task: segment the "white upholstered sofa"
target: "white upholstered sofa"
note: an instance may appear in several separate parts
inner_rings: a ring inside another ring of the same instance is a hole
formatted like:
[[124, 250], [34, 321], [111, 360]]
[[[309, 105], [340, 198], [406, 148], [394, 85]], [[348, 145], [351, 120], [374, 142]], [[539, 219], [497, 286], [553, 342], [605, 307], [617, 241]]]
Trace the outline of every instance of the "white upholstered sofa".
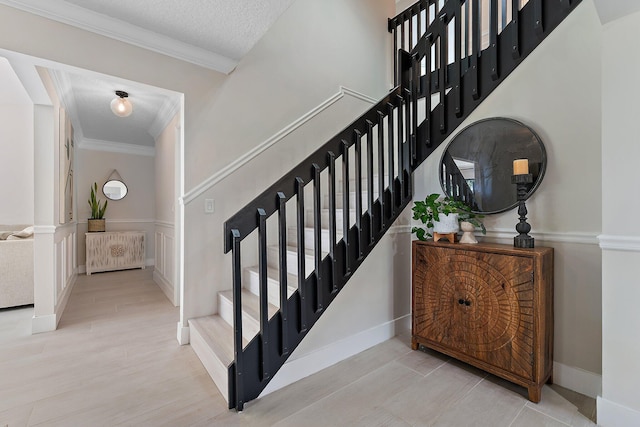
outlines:
[[0, 225], [0, 308], [34, 304], [34, 277], [33, 234], [32, 227]]

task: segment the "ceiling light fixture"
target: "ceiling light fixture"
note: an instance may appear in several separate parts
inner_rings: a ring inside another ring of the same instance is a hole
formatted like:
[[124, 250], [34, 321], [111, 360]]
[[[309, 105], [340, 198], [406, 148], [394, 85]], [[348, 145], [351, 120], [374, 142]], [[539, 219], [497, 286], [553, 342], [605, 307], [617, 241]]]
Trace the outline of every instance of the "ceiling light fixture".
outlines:
[[133, 107], [131, 103], [128, 99], [128, 93], [124, 91], [117, 90], [115, 93], [117, 97], [112, 100], [110, 104], [111, 109], [114, 114], [119, 117], [127, 117], [132, 113]]

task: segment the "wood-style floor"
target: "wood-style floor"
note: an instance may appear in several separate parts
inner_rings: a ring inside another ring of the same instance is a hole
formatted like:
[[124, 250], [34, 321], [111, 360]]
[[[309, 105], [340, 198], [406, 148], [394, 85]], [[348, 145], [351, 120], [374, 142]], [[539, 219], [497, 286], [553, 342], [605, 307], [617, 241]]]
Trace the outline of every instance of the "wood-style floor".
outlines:
[[175, 336], [179, 310], [172, 306], [151, 278], [151, 269], [97, 274], [79, 277], [57, 331], [32, 336], [29, 331], [33, 308], [0, 311], [0, 426], [317, 426], [555, 426], [591, 426], [596, 403], [589, 398], [556, 386], [544, 387], [541, 401], [538, 405], [527, 402], [525, 390], [435, 353], [410, 350], [408, 337], [397, 337], [305, 379], [248, 404], [241, 414], [230, 411], [190, 346], [178, 346]]

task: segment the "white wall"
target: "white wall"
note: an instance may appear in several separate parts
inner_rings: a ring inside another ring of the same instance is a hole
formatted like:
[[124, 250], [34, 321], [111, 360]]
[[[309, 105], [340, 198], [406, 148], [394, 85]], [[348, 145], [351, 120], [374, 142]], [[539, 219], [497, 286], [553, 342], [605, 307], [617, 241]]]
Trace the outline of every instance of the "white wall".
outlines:
[[637, 125], [640, 111], [637, 100], [640, 95], [640, 84], [636, 78], [640, 73], [640, 55], [637, 50], [637, 41], [640, 36], [640, 12], [611, 22], [603, 27], [602, 59], [603, 69], [602, 83], [603, 103], [602, 137], [603, 203], [603, 226], [601, 240], [603, 251], [602, 263], [603, 361], [603, 384], [602, 395], [598, 400], [598, 423], [605, 426], [640, 425], [640, 401], [636, 387], [640, 380], [640, 344], [636, 334], [640, 327], [640, 318], [636, 303], [640, 298], [640, 225], [633, 218], [640, 209], [640, 200], [638, 196], [637, 161], [640, 156]]
[[[390, 76], [390, 54], [387, 18], [394, 14], [394, 3], [387, 0], [332, 0], [320, 2], [297, 0], [280, 18], [227, 79], [201, 115], [209, 124], [198, 128], [209, 133], [197, 135], [195, 143], [186, 147], [187, 189], [208, 177], [268, 139], [338, 92], [341, 85], [374, 97], [381, 97], [388, 91]], [[229, 177], [185, 202], [185, 290], [182, 319], [185, 327], [187, 319], [217, 313], [216, 293], [231, 288], [231, 257], [223, 254], [223, 225], [226, 220], [273, 182], [368, 108], [370, 104], [346, 95], [339, 102], [319, 115], [317, 120], [295, 135], [291, 134]], [[215, 214], [204, 215], [204, 201], [208, 198], [215, 199]]]
[[191, 188], [322, 102], [337, 91], [338, 86], [342, 85], [377, 98], [382, 97], [389, 88], [391, 67], [388, 61], [390, 36], [387, 30], [387, 19], [395, 14], [393, 0], [297, 0], [282, 14], [274, 25], [247, 55], [200, 112], [198, 127], [203, 132], [187, 146], [186, 161], [188, 168], [185, 187]]
[[19, 80], [6, 59], [0, 57], [0, 183], [0, 224], [33, 224], [34, 218], [34, 186], [33, 105]]
[[107, 231], [126, 231], [131, 230], [142, 231], [146, 232], [146, 258], [149, 264], [153, 264], [155, 245], [155, 220], [156, 216], [155, 193], [155, 161], [153, 156], [140, 155], [83, 149], [81, 144], [77, 144], [76, 155], [75, 183], [77, 191], [78, 243], [78, 265], [83, 266], [85, 262], [85, 235], [87, 228], [87, 220], [91, 215], [87, 201], [90, 195], [90, 190], [95, 181], [99, 187], [97, 197], [103, 202], [107, 200], [102, 191], [102, 186], [108, 179], [114, 169], [118, 171], [123, 181], [127, 185], [128, 193], [123, 199], [117, 201], [109, 200], [105, 214]]
[[[554, 380], [561, 385], [592, 396], [599, 394], [601, 366], [601, 256], [596, 237], [601, 229], [602, 192], [601, 188], [600, 139], [601, 96], [600, 92], [601, 70], [600, 54], [601, 27], [592, 1], [585, 1], [471, 114], [462, 127], [487, 117], [509, 117], [525, 123], [538, 133], [547, 150], [548, 162], [546, 175], [540, 187], [527, 203], [528, 216], [537, 245], [555, 247], [555, 301]], [[434, 192], [442, 193], [438, 176], [438, 165], [447, 141], [425, 163], [415, 176], [416, 200]], [[515, 210], [485, 218], [489, 238], [511, 245], [519, 215]]]

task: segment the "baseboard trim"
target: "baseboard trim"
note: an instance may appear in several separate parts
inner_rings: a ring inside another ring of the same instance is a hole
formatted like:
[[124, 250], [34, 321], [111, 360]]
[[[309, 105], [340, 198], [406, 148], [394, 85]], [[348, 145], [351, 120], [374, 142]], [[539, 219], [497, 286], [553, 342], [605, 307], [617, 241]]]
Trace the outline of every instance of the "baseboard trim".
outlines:
[[597, 396], [597, 421], [599, 426], [607, 427], [626, 426], [636, 426], [640, 425], [640, 412], [628, 407], [619, 404], [604, 398], [601, 396]]
[[48, 314], [50, 315], [38, 316], [34, 315], [32, 318], [32, 334], [36, 334], [41, 333], [55, 331], [57, 326], [57, 318], [56, 314]]
[[174, 287], [161, 273], [154, 269], [153, 274], [153, 278], [154, 282], [158, 285], [165, 295], [174, 306], [178, 306], [174, 298]]
[[553, 379], [554, 383], [569, 389], [593, 398], [595, 398], [601, 393], [602, 385], [602, 376], [598, 374], [578, 368], [566, 365], [558, 362], [554, 362], [553, 367]]
[[65, 309], [73, 289], [76, 283], [77, 275], [76, 271], [70, 278], [62, 293], [61, 298], [54, 308], [55, 312], [51, 314], [40, 316], [35, 315], [32, 317], [31, 328], [31, 333], [34, 334], [55, 331]]
[[408, 314], [399, 318], [366, 330], [323, 347], [311, 353], [285, 363], [260, 395], [261, 397], [313, 374], [396, 336], [399, 329], [405, 330], [407, 319], [412, 316]]
[[186, 345], [190, 344], [190, 330], [188, 326], [184, 327], [180, 321], [178, 322], [177, 323], [177, 340], [180, 345]]

